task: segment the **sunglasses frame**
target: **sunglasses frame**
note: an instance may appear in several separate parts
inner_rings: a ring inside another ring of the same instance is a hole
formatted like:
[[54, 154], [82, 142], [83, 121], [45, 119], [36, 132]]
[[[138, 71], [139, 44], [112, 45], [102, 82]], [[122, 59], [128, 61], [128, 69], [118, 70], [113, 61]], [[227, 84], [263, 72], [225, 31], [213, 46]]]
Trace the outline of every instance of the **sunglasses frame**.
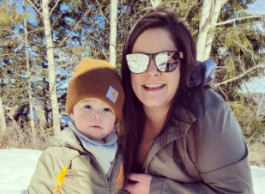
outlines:
[[165, 72], [160, 70], [157, 65], [155, 59], [156, 56], [161, 53], [168, 52], [176, 52], [173, 54], [178, 53], [179, 53], [179, 58], [178, 60], [175, 61], [178, 62], [180, 58], [181, 59], [185, 58], [184, 57], [183, 52], [179, 51], [161, 51], [161, 52], [150, 54], [140, 52], [128, 54], [125, 56], [135, 54], [143, 54], [148, 56], [149, 58], [149, 62], [146, 68], [143, 72], [139, 73], [132, 72], [128, 64], [128, 63], [127, 59], [126, 59], [129, 70], [133, 73], [137, 74], [141, 74], [145, 72], [148, 68], [150, 64], [150, 60], [153, 59], [154, 59], [155, 65], [158, 70], [159, 71], [165, 73], [169, 73], [174, 71], [177, 67], [172, 71]]

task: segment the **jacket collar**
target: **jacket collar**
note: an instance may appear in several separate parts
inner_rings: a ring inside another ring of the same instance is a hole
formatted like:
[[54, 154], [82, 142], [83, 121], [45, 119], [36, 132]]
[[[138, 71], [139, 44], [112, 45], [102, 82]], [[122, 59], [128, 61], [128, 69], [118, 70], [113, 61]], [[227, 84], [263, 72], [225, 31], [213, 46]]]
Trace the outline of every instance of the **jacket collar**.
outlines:
[[[189, 130], [191, 126], [197, 119], [191, 112], [186, 109], [182, 108], [178, 109], [175, 113], [180, 119], [180, 121], [174, 121], [174, 119], [172, 119], [172, 123], [174, 123], [168, 128], [168, 132], [163, 134], [154, 141], [156, 142], [152, 142], [150, 150], [148, 154], [147, 160], [146, 167], [145, 171], [147, 172], [148, 166], [149, 163], [156, 154], [158, 152], [164, 147], [170, 143], [186, 135]], [[167, 134], [166, 142], [164, 146], [163, 144], [161, 147], [161, 142], [160, 144], [162, 138], [164, 139]]]
[[47, 143], [48, 147], [53, 146], [67, 147], [70, 148], [77, 150], [83, 153], [87, 153], [87, 152], [82, 146], [80, 142], [70, 127], [66, 128], [62, 131], [61, 131], [54, 136], [52, 137], [48, 137], [47, 139]]

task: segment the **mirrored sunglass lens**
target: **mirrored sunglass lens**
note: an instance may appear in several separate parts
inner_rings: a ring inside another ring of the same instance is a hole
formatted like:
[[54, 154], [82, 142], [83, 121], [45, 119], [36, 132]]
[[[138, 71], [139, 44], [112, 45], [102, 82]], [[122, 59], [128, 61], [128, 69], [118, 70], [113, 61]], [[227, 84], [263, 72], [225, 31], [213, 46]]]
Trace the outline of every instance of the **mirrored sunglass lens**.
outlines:
[[147, 55], [143, 54], [139, 54], [135, 53], [136, 54], [132, 54], [126, 55], [126, 57], [127, 63], [131, 72], [136, 73], [143, 73], [146, 69], [149, 63], [149, 57]]
[[155, 60], [157, 67], [160, 71], [164, 72], [166, 71], [167, 63], [167, 57], [168, 59], [167, 54], [165, 51], [164, 53], [160, 53], [157, 55], [156, 56]]
[[162, 52], [164, 53], [160, 53], [157, 55], [155, 60], [157, 65], [158, 69], [163, 72], [170, 72], [175, 70], [178, 64], [178, 59], [177, 61], [178, 57], [175, 55], [178, 53], [174, 52]]

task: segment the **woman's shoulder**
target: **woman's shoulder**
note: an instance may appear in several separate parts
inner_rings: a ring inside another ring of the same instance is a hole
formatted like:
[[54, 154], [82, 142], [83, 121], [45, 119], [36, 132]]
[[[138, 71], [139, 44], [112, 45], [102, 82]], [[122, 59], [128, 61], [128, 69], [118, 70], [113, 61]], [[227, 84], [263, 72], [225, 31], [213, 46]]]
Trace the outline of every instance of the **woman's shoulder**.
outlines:
[[205, 89], [206, 88], [202, 88], [196, 92], [189, 100], [189, 110], [194, 114], [196, 118], [199, 118], [205, 115], [205, 113], [212, 110], [216, 110], [224, 108], [228, 107], [227, 106], [227, 105], [223, 98], [216, 92], [209, 88]]
[[[242, 133], [240, 125], [227, 104], [223, 98], [218, 94], [212, 90], [210, 89], [202, 89], [199, 94], [200, 97], [194, 98], [194, 101], [191, 103], [197, 103], [197, 106], [193, 106], [193, 111], [192, 111], [198, 121], [199, 121], [201, 133], [201, 138], [203, 137], [202, 136], [206, 135], [206, 139], [209, 134], [213, 135], [215, 134], [218, 138], [222, 133], [222, 135], [230, 133], [238, 134], [237, 135]], [[202, 97], [202, 102], [198, 102], [198, 98]]]

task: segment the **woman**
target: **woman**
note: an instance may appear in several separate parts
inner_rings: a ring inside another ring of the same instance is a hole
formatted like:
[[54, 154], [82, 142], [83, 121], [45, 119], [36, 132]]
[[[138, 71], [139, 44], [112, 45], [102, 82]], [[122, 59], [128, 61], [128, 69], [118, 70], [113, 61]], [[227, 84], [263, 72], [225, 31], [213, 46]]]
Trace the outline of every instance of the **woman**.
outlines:
[[[191, 83], [192, 76], [196, 62], [196, 51], [194, 42], [190, 33], [174, 12], [168, 8], [158, 8], [151, 11], [138, 21], [128, 37], [123, 51], [121, 72], [126, 98], [124, 110], [124, 137], [123, 146], [125, 162], [125, 175], [128, 179], [125, 188], [130, 194], [147, 194], [170, 193], [185, 194], [244, 193], [253, 194], [252, 182], [248, 160], [248, 151], [244, 141], [240, 126], [223, 99], [203, 83], [205, 79], [201, 79], [200, 83]], [[205, 69], [201, 68], [201, 77], [205, 77]]]

